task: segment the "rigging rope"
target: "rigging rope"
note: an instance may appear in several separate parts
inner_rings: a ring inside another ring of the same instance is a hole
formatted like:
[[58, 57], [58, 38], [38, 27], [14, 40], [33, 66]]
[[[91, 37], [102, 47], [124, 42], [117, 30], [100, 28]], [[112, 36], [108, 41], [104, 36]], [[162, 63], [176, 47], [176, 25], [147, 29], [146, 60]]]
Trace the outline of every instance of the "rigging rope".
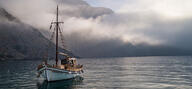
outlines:
[[53, 39], [55, 35], [56, 26], [55, 28], [54, 26], [54, 29], [51, 35], [51, 38], [48, 40], [50, 40], [47, 46], [47, 49], [44, 55], [45, 60], [47, 58], [48, 60], [49, 54], [49, 49], [51, 45]]
[[67, 48], [64, 43], [64, 37], [62, 33], [61, 28], [59, 26], [59, 31], [62, 44], [63, 48], [64, 49], [70, 52], [72, 51], [68, 49]]
[[[63, 26], [62, 24], [60, 27], [59, 25], [59, 30], [60, 38], [62, 45], [63, 49], [68, 50], [66, 51], [72, 52], [72, 51], [68, 49], [67, 45], [65, 43], [67, 42], [64, 43], [65, 40], [62, 32]], [[60, 11], [59, 9], [60, 14], [61, 14], [65, 13], [64, 12], [63, 8], [65, 8], [64, 5], [64, 0], [57, 0], [57, 5], [59, 5]], [[61, 15], [60, 18], [61, 21], [64, 21], [64, 17]]]
[[[49, 44], [47, 46], [47, 50], [44, 56], [44, 58], [47, 58], [48, 60], [49, 53], [49, 49], [51, 45], [52, 41], [53, 43], [53, 38], [55, 37], [56, 33], [56, 28], [55, 24], [53, 23], [56, 23], [52, 20], [51, 24], [49, 28], [51, 31], [53, 24], [54, 24], [54, 29], [51, 36]], [[62, 46], [61, 48], [69, 52], [71, 52], [71, 50], [67, 49], [64, 43], [64, 37], [62, 33], [62, 31], [59, 25], [58, 29], [59, 33]], [[62, 9], [64, 5], [63, 4], [63, 0], [56, 0], [58, 1], [57, 4], [58, 5], [62, 8], [61, 9]], [[61, 18], [60, 17], [61, 21], [64, 19], [62, 17]], [[61, 10], [61, 13], [62, 15], [62, 11], [64, 10]], [[60, 2], [60, 3], [59, 4], [59, 2]], [[62, 22], [61, 22], [61, 23], [62, 23]]]

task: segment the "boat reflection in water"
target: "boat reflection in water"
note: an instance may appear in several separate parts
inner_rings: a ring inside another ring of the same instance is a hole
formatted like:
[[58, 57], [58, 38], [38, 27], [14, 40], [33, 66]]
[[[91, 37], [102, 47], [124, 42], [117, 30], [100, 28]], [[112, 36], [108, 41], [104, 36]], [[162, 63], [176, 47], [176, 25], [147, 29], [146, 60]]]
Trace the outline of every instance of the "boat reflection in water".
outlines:
[[77, 89], [77, 87], [75, 86], [80, 85], [83, 83], [83, 77], [77, 76], [79, 77], [76, 77], [72, 79], [65, 80], [61, 81], [57, 81], [53, 82], [43, 81], [43, 83], [39, 83], [38, 81], [37, 85], [38, 89]]

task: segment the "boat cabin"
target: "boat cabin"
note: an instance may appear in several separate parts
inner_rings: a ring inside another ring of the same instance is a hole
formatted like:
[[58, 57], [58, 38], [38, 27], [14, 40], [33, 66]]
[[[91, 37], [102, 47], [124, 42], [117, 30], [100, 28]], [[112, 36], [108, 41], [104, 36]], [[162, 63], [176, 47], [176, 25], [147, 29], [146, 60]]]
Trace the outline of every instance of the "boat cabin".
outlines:
[[72, 65], [76, 65], [77, 63], [76, 59], [74, 58], [70, 58], [68, 57], [62, 60], [61, 61], [61, 65], [68, 65], [66, 64]]

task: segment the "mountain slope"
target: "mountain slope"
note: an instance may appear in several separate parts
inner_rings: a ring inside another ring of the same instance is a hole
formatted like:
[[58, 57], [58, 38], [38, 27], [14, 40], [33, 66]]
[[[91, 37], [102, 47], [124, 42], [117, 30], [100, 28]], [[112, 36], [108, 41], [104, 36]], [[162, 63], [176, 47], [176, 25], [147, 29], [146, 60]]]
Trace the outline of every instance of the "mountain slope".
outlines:
[[[18, 59], [29, 58], [27, 59], [41, 58], [45, 54], [47, 49], [47, 46], [50, 42], [50, 49], [52, 49], [49, 54], [53, 57], [54, 57], [55, 50], [54, 49], [55, 45], [46, 38], [35, 28], [27, 24], [25, 24], [20, 21], [15, 17], [7, 12], [5, 9], [1, 8], [0, 11], [0, 58], [13, 59]], [[68, 51], [64, 50], [62, 51], [66, 52]]]
[[[108, 39], [98, 40], [82, 39], [81, 35], [75, 34], [73, 34], [73, 39], [70, 39], [71, 43], [69, 44], [73, 44], [74, 54], [75, 54], [81, 57], [86, 57], [90, 58], [94, 57], [98, 58], [103, 57], [117, 57], [142, 56], [187, 56], [192, 55], [192, 50], [188, 49], [184, 49], [171, 46], [167, 45], [153, 45], [145, 43], [135, 44], [130, 43], [126, 43], [122, 41], [119, 39]], [[73, 43], [78, 42], [79, 42], [78, 45]], [[71, 38], [69, 37], [70, 38], [65, 38], [67, 39]]]

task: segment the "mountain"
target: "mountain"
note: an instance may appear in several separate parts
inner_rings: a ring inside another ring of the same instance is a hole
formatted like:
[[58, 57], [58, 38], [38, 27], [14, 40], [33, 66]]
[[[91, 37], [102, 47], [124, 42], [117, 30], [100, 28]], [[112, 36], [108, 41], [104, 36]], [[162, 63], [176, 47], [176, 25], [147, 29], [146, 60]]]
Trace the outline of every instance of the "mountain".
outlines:
[[[55, 55], [55, 44], [51, 42], [40, 33], [39, 30], [29, 25], [22, 22], [18, 19], [2, 8], [0, 8], [0, 59], [4, 58], [7, 59], [36, 59], [43, 57], [46, 53], [47, 47], [49, 43], [50, 45], [49, 49], [50, 48], [49, 53], [51, 57], [54, 57]], [[64, 52], [68, 52], [71, 56], [73, 54], [65, 50], [61, 50]]]
[[60, 5], [61, 11], [59, 12], [63, 14], [61, 15], [64, 15], [72, 17], [76, 17], [91, 18], [95, 18], [99, 16], [110, 14], [114, 13], [113, 10], [109, 9], [110, 8], [100, 7], [94, 7], [89, 5], [86, 1], [82, 0], [57, 0], [59, 1], [55, 1], [61, 3], [61, 7]]
[[134, 45], [130, 43], [131, 44], [128, 44], [121, 46], [105, 44], [100, 44], [96, 46], [93, 46], [93, 45], [83, 49], [79, 49], [84, 52], [77, 52], [78, 55], [80, 55], [84, 57], [91, 58], [98, 58], [103, 57], [101, 58], [110, 57], [132, 57], [149, 56], [188, 56], [192, 55], [192, 51], [190, 50], [181, 49], [169, 46], [155, 45], [157, 46], [146, 45], [144, 44]]
[[73, 52], [78, 56], [90, 58], [110, 57], [127, 57], [144, 56], [188, 56], [192, 55], [192, 50], [188, 49], [185, 49], [172, 46], [163, 44], [151, 44], [143, 43], [133, 44], [129, 42], [126, 43], [117, 38], [118, 39], [110, 39], [96, 40], [98, 41], [86, 39], [82, 39], [81, 35], [75, 34], [73, 34], [73, 39], [70, 39], [71, 43], [69, 44], [74, 44], [75, 42], [79, 42], [78, 45], [76, 43], [73, 47], [74, 50], [77, 50]]
[[[116, 57], [139, 56], [177, 56], [192, 55], [192, 51], [187, 49], [184, 49], [166, 45], [167, 44], [161, 45], [152, 45], [145, 43], [138, 44], [134, 44], [129, 42], [123, 42], [121, 38], [108, 38], [98, 37], [101, 35], [92, 36], [92, 35], [94, 31], [92, 30], [98, 30], [96, 29], [89, 29], [91, 28], [85, 29], [84, 28], [77, 31], [71, 31], [71, 33], [67, 34], [64, 35], [67, 42], [67, 44], [71, 46], [70, 48], [72, 49], [74, 54], [80, 57]], [[6, 11], [5, 9], [1, 8], [0, 11], [0, 58], [16, 59], [31, 58], [29, 59], [39, 58], [43, 56], [46, 50], [48, 43], [51, 43], [50, 47], [51, 57], [54, 57], [55, 52], [54, 47], [55, 45], [46, 38], [47, 36], [51, 34], [45, 30], [44, 32], [44, 30], [40, 33], [41, 30], [39, 30], [29, 25], [22, 22], [16, 17], [15, 17]], [[63, 17], [67, 16], [67, 18], [69, 18], [73, 17], [86, 19], [90, 18], [97, 19], [97, 17], [113, 13], [113, 11], [107, 8], [97, 7], [92, 7], [82, 0], [61, 0], [64, 5], [60, 7], [61, 11], [60, 12]], [[76, 29], [80, 29], [79, 28], [74, 25], [75, 30]], [[67, 52], [72, 55], [73, 54], [65, 50], [62, 51]], [[111, 20], [109, 21], [114, 22], [116, 21]], [[114, 29], [110, 31], [117, 30], [115, 29]], [[42, 32], [44, 35], [41, 34]], [[102, 24], [104, 23], [99, 23]], [[182, 43], [181, 41], [180, 44]]]

